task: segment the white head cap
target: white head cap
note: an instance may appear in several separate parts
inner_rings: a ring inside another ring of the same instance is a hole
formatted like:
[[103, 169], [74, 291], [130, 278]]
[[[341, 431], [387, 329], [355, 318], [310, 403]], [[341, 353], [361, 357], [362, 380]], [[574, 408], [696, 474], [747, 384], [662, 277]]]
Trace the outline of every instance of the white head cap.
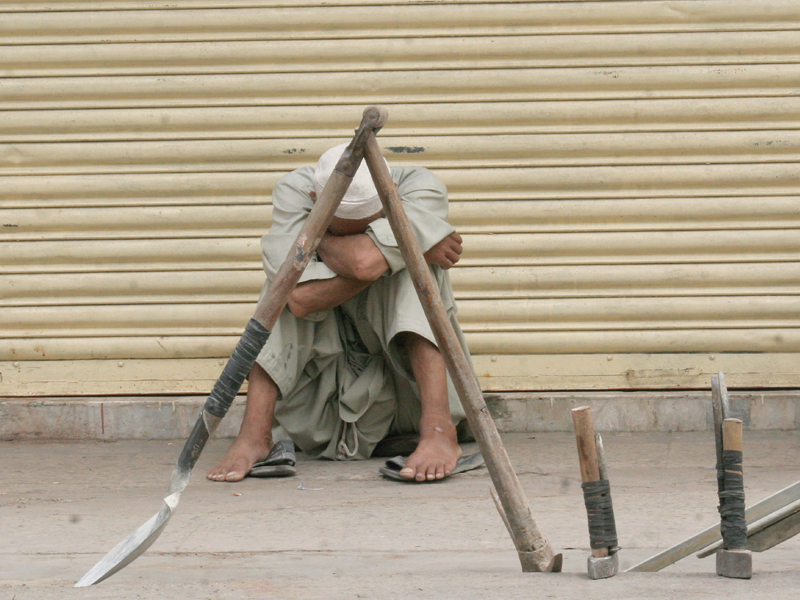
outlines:
[[[347, 219], [362, 219], [378, 213], [382, 208], [382, 204], [368, 168], [363, 160], [335, 213], [337, 217]], [[314, 183], [317, 196], [321, 193], [330, 176], [348, 144], [344, 143], [327, 150], [319, 159], [314, 175]]]

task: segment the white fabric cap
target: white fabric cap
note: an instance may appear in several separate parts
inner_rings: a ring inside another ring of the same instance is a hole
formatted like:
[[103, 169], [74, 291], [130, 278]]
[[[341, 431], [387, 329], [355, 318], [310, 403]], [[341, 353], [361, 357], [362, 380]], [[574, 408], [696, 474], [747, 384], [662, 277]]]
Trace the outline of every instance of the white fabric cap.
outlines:
[[[378, 213], [382, 208], [382, 204], [368, 168], [367, 163], [363, 160], [334, 215], [344, 219], [362, 219]], [[327, 150], [319, 159], [314, 175], [314, 183], [316, 192], [319, 196], [348, 144], [344, 143]]]

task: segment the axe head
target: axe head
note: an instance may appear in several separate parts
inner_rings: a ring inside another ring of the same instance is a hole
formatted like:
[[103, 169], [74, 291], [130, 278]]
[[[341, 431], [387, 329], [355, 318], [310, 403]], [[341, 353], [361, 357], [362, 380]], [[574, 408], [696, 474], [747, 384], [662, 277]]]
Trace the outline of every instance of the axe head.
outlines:
[[619, 567], [618, 553], [614, 552], [605, 557], [599, 557], [589, 556], [587, 563], [587, 570], [589, 578], [593, 580], [602, 579], [612, 577], [617, 574]]
[[752, 575], [752, 554], [750, 550], [742, 549], [727, 550], [722, 548], [716, 551], [716, 572], [718, 575], [730, 578], [751, 579]]

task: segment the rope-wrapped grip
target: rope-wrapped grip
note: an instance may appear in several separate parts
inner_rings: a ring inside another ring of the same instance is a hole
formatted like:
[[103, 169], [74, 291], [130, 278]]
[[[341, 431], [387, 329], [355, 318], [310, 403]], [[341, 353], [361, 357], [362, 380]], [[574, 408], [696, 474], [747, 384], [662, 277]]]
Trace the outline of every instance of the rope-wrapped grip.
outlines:
[[720, 527], [725, 549], [742, 549], [746, 547], [747, 535], [747, 526], [745, 516], [745, 499], [742, 463], [743, 458], [742, 451], [736, 450], [724, 450], [722, 457], [722, 471], [724, 478], [724, 491], [719, 493], [720, 504], [718, 508], [721, 519]]
[[270, 335], [270, 331], [254, 319], [251, 319], [233, 353], [214, 386], [204, 405], [204, 410], [217, 417], [223, 418], [229, 410], [245, 379], [255, 363], [257, 357]]
[[601, 480], [582, 483], [585, 504], [587, 512], [590, 542], [591, 549], [609, 548], [617, 550], [618, 542], [612, 502], [610, 491], [610, 482], [606, 478]]

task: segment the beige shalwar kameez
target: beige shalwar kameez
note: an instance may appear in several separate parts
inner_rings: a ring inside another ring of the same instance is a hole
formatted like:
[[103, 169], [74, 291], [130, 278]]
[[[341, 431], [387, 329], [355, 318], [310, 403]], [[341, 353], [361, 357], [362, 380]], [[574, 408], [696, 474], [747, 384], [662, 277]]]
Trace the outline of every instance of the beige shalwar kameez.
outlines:
[[[276, 439], [288, 434], [298, 447], [312, 457], [343, 460], [368, 458], [378, 442], [388, 435], [417, 432], [422, 408], [408, 359], [395, 336], [410, 331], [436, 343], [387, 219], [381, 218], [371, 223], [366, 232], [385, 256], [390, 268], [385, 275], [339, 307], [298, 318], [285, 308], [257, 360], [281, 390], [275, 416], [280, 426], [275, 433]], [[274, 278], [312, 208], [313, 167], [304, 167], [282, 177], [273, 190], [273, 225], [262, 239], [263, 264], [269, 281]], [[412, 226], [424, 253], [455, 230], [447, 222], [447, 193], [444, 184], [427, 169], [416, 167], [395, 167], [390, 169]], [[456, 309], [448, 272], [435, 265], [431, 267], [452, 324], [468, 357], [468, 350], [456, 318]], [[314, 256], [299, 282], [332, 278], [337, 274]], [[448, 375], [448, 390], [452, 417], [456, 424], [466, 417]]]

